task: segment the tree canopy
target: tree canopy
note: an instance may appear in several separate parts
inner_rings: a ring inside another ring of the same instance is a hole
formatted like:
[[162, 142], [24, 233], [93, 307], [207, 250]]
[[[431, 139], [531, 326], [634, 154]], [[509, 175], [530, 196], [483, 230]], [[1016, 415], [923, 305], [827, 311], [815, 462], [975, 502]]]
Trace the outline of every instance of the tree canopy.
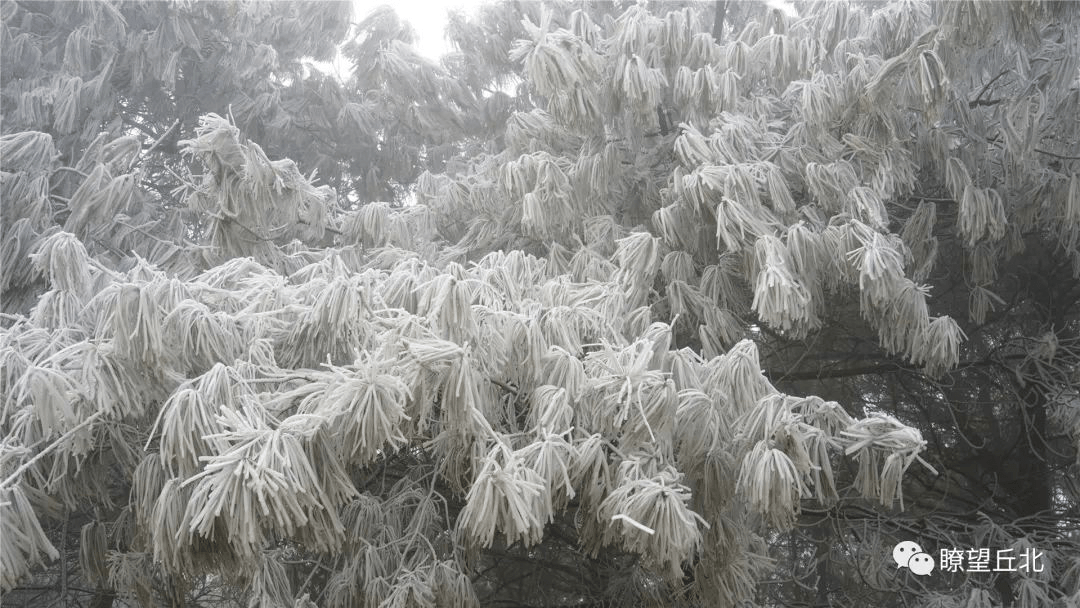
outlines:
[[[412, 29], [388, 7], [352, 17], [347, 2], [43, 2], [4, 0], [0, 30], [0, 289], [0, 589], [18, 599], [41, 587], [66, 604], [310, 606], [1080, 606], [1080, 393], [1080, 9], [1066, 2], [502, 2], [450, 16], [446, 34], [458, 49], [435, 63], [414, 51]], [[952, 548], [1039, 556], [1044, 568], [916, 574], [893, 563], [893, 545], [912, 540], [938, 561]], [[349, 74], [324, 73], [317, 64], [338, 54], [352, 66]]]

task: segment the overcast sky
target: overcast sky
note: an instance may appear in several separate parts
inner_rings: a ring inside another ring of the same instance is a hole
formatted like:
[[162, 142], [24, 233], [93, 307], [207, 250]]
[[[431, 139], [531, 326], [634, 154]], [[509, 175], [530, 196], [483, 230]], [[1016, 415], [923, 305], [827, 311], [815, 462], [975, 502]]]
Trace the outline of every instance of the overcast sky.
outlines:
[[380, 5], [389, 4], [401, 18], [409, 22], [418, 34], [417, 47], [420, 53], [432, 59], [437, 59], [450, 50], [449, 45], [443, 36], [448, 10], [460, 8], [470, 12], [485, 2], [481, 0], [394, 0], [389, 2], [385, 0], [353, 0], [354, 8], [354, 21], [359, 21]]
[[[418, 36], [417, 45], [419, 51], [422, 55], [436, 60], [451, 49], [444, 36], [447, 10], [460, 8], [470, 12], [487, 0], [353, 0], [354, 9], [354, 21], [359, 21], [380, 5], [389, 4], [401, 18], [409, 22], [415, 30]], [[794, 17], [799, 15], [788, 0], [763, 0], [768, 6], [780, 9]]]
[[[481, 5], [491, 0], [352, 0], [354, 8], [354, 22], [360, 21], [374, 9], [385, 4], [390, 5], [401, 18], [409, 22], [417, 33], [417, 48], [421, 54], [431, 59], [436, 60], [451, 49], [445, 39], [444, 30], [448, 11], [452, 9], [463, 9], [470, 13]], [[768, 6], [780, 9], [795, 17], [799, 15], [788, 0], [763, 0]]]

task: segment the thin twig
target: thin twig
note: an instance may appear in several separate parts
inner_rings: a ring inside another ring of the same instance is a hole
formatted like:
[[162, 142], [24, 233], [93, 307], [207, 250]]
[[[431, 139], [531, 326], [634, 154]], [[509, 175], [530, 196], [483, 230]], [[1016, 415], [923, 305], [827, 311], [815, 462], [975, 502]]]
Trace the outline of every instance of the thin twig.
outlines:
[[323, 567], [321, 562], [322, 558], [320, 557], [312, 568], [309, 574], [296, 596], [299, 597], [303, 596], [304, 593], [313, 579], [316, 572], [322, 567]]
[[106, 410], [99, 410], [77, 425], [65, 433], [54, 442], [45, 448], [35, 456], [21, 466], [13, 473], [0, 483], [0, 489], [4, 489], [10, 486], [19, 476], [47, 454], [78, 431], [87, 426], [103, 415]]
[[995, 82], [1010, 71], [1009, 69], [1003, 70], [997, 75], [984, 85], [975, 98], [975, 99], [969, 102], [969, 107], [974, 107], [977, 105], [989, 105], [984, 102], [980, 103], [981, 98]]
[[132, 225], [122, 221], [115, 222], [120, 225], [139, 232], [148, 237], [161, 243], [178, 247], [182, 247], [184, 244], [179, 244], [173, 241], [166, 240], [152, 234], [141, 227]]
[[68, 528], [70, 520], [70, 512], [65, 509], [65, 515], [62, 528], [61, 537], [60, 564], [60, 596], [57, 602], [62, 606], [66, 605], [68, 592], [67, 585], [68, 574], [67, 559], [67, 544]]
[[175, 119], [171, 126], [159, 137], [157, 138], [147, 150], [147, 154], [157, 149], [170, 134], [178, 127], [180, 123], [180, 119]]
[[518, 391], [516, 388], [512, 387], [507, 384], [495, 379], [490, 379], [489, 377], [489, 381], [497, 386], [514, 395], [515, 397], [518, 396]]
[[87, 174], [74, 168], [65, 166], [55, 168], [54, 172], [65, 171], [71, 172], [77, 174], [83, 178], [88, 180], [89, 176]]
[[1080, 156], [1074, 156], [1062, 155], [1044, 150], [1036, 148], [1035, 151], [1039, 153], [1063, 160], [1080, 160]]

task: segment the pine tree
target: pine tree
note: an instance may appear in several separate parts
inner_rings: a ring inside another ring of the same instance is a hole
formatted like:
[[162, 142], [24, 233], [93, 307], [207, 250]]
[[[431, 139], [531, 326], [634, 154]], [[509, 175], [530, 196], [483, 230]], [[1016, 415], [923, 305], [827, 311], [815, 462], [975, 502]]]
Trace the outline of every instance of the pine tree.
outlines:
[[[348, 25], [348, 5], [319, 3], [2, 3], [3, 322], [0, 331], [0, 587], [15, 590], [41, 565], [59, 573], [61, 595], [75, 570], [103, 606], [120, 597], [146, 605], [205, 604], [204, 589], [251, 606], [714, 605], [839, 605], [1036, 606], [1077, 601], [1075, 449], [1080, 433], [1075, 390], [1080, 259], [1078, 15], [1068, 3], [907, 3], [719, 4], [504, 3], [451, 17], [448, 34], [461, 51], [436, 64], [415, 53], [411, 29], [386, 8]], [[917, 579], [891, 562], [892, 545], [913, 535], [928, 548], [1043, 549], [1046, 571]], [[314, 69], [339, 48], [355, 69], [344, 79]]]

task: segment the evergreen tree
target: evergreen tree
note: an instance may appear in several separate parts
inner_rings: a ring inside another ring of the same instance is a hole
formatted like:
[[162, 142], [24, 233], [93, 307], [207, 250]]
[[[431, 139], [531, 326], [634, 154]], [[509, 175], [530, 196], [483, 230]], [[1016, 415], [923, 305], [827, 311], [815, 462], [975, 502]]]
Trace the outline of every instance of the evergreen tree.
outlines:
[[[411, 29], [387, 8], [349, 24], [348, 5], [323, 3], [2, 3], [2, 322], [0, 333], [0, 587], [17, 590], [41, 564], [66, 603], [75, 572], [102, 607], [120, 598], [144, 605], [232, 603], [298, 606], [824, 605], [1035, 606], [1080, 603], [1076, 536], [1080, 264], [1079, 11], [1067, 3], [910, 2], [887, 3], [502, 3], [450, 19], [448, 34], [460, 50], [436, 65], [415, 53]], [[1044, 571], [918, 577], [892, 563], [892, 546], [911, 539], [927, 549], [1041, 550]], [[312, 68], [339, 49], [355, 68], [345, 80]]]

